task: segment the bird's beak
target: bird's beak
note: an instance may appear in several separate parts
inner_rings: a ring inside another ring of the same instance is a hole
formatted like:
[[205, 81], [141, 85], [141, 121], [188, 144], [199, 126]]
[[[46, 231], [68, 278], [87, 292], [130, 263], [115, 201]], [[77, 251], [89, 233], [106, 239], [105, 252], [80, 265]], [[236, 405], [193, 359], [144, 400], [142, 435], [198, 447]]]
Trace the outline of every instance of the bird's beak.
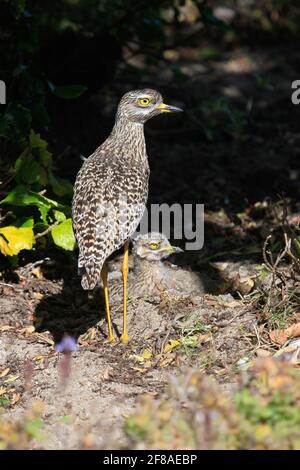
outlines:
[[181, 108], [165, 104], [166, 103], [162, 103], [158, 105], [157, 108], [159, 110], [162, 112], [182, 112], [183, 110]]
[[175, 253], [179, 253], [185, 251], [183, 250], [179, 247], [175, 246], [169, 246], [164, 249], [164, 251], [170, 255]]

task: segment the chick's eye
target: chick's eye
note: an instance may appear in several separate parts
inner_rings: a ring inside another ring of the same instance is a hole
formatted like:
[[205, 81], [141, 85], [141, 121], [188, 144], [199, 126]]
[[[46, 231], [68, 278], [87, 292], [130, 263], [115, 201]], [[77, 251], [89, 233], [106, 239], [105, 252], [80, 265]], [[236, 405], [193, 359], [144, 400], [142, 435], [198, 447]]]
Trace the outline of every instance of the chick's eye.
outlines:
[[143, 107], [146, 107], [150, 105], [150, 99], [148, 98], [141, 98], [138, 100], [138, 104]]
[[157, 250], [159, 246], [159, 244], [157, 243], [150, 243], [149, 246], [151, 250]]

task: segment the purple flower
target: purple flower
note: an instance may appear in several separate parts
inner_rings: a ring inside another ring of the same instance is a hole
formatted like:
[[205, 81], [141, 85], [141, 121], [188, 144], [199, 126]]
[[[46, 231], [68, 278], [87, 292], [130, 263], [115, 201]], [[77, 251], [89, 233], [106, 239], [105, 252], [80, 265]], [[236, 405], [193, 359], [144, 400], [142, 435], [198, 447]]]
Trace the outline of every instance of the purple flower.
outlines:
[[55, 345], [55, 348], [56, 352], [61, 352], [68, 353], [76, 351], [78, 349], [76, 340], [71, 336], [67, 334], [65, 334], [60, 342]]

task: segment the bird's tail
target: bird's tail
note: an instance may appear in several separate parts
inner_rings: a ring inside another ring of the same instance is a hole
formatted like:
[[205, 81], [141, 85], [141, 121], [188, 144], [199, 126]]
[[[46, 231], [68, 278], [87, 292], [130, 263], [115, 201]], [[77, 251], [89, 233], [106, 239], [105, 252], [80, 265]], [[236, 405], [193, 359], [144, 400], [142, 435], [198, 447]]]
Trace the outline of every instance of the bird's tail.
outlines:
[[81, 281], [82, 288], [86, 290], [92, 290], [100, 283], [101, 273], [103, 263], [96, 263], [93, 261], [88, 261], [84, 266]]

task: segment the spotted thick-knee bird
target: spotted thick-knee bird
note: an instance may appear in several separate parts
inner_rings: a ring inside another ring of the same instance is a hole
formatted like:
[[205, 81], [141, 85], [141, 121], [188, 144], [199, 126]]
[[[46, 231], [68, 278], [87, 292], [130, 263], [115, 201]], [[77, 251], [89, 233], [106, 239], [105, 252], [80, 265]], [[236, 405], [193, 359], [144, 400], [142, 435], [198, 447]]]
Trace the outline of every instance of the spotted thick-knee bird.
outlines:
[[76, 178], [72, 207], [73, 217], [73, 223], [79, 249], [78, 267], [82, 277], [81, 283], [84, 289], [90, 290], [99, 284], [101, 277], [103, 282], [108, 328], [108, 339], [113, 342], [114, 336], [110, 316], [108, 293], [106, 259], [116, 250], [125, 245], [122, 273], [123, 277], [123, 331], [121, 337], [122, 342], [128, 342], [128, 336], [126, 322], [127, 300], [128, 250], [128, 240], [136, 229], [144, 213], [148, 195], [149, 168], [144, 133], [144, 123], [150, 119], [164, 112], [180, 111], [182, 109], [163, 103], [161, 94], [154, 90], [146, 89], [127, 92], [122, 98], [117, 109], [115, 124], [110, 135], [83, 164]]

